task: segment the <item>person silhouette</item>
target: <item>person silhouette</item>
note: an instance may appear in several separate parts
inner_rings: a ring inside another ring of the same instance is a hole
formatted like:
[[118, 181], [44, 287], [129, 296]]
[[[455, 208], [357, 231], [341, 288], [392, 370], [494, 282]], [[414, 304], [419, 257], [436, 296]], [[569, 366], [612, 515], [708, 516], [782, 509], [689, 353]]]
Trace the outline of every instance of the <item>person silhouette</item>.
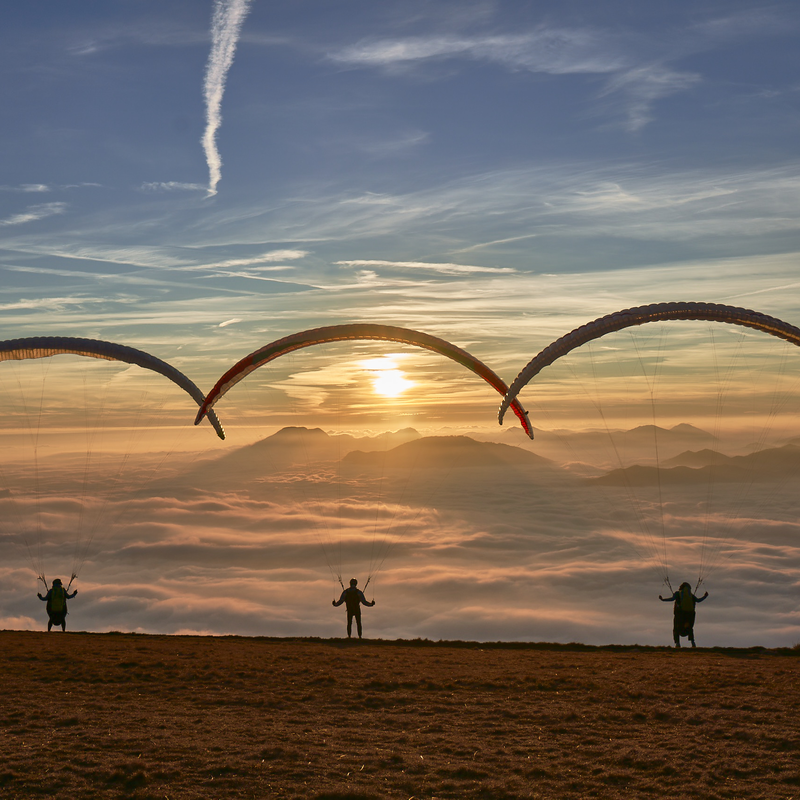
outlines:
[[352, 632], [352, 620], [356, 620], [358, 637], [362, 639], [361, 604], [371, 608], [375, 605], [375, 601], [369, 602], [365, 597], [362, 591], [357, 588], [357, 579], [351, 578], [349, 588], [343, 590], [339, 599], [331, 602], [335, 608], [345, 603], [347, 614], [347, 632], [348, 638], [351, 638]]
[[66, 631], [66, 617], [68, 613], [67, 600], [74, 598], [78, 592], [77, 588], [71, 595], [64, 589], [61, 579], [57, 578], [53, 580], [52, 585], [44, 597], [41, 593], [37, 593], [38, 598], [47, 603], [46, 608], [48, 615], [48, 624], [47, 631], [51, 631], [53, 624], [57, 625], [61, 627], [62, 631]]
[[696, 616], [695, 608], [697, 603], [704, 601], [709, 595], [707, 591], [700, 599], [694, 595], [689, 583], [685, 582], [680, 585], [679, 590], [675, 592], [669, 597], [663, 597], [659, 594], [659, 599], [665, 602], [674, 602], [673, 612], [674, 616], [673, 625], [673, 637], [676, 647], [680, 647], [680, 636], [689, 637], [692, 647], [696, 647], [693, 629]]

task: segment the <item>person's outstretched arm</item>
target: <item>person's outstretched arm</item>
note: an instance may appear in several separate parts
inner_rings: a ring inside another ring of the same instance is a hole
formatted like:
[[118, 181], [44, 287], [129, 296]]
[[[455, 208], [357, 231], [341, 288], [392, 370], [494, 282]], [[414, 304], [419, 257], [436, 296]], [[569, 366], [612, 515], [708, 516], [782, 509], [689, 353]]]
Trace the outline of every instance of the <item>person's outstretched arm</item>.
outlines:
[[699, 598], [695, 598], [695, 602], [698, 603], [703, 601], [709, 596], [709, 592], [708, 594], [707, 590], [703, 596]]
[[74, 590], [72, 594], [66, 594], [66, 599], [71, 599], [75, 597], [77, 595], [78, 591], [77, 589], [75, 590]]
[[659, 594], [659, 600], [666, 602], [670, 602], [675, 600], [675, 594], [671, 595], [673, 596], [667, 597], [663, 597]]
[[340, 606], [343, 603], [345, 599], [345, 595], [344, 591], [343, 591], [338, 600], [333, 600], [332, 603], [333, 606], [336, 607]]
[[363, 593], [363, 591], [359, 590], [359, 599], [362, 604], [368, 607], [371, 607], [375, 605], [374, 599], [372, 602], [368, 601]]

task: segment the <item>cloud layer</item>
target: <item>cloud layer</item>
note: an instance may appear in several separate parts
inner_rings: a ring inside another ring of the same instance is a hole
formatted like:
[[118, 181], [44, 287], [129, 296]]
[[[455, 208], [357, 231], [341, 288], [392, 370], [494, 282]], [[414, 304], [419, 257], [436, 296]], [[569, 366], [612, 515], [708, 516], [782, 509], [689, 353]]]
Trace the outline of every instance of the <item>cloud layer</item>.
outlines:
[[[387, 455], [378, 450], [369, 461], [347, 457], [349, 450], [385, 447], [382, 438], [352, 440], [305, 433], [299, 428], [218, 458], [208, 454], [192, 466], [176, 455], [165, 472], [133, 492], [133, 484], [121, 485], [102, 506], [102, 522], [87, 548], [69, 623], [74, 629], [329, 636], [340, 635], [344, 622], [329, 603], [341, 590], [337, 579], [373, 577], [367, 593], [378, 605], [364, 612], [367, 635], [384, 637], [535, 640], [658, 644], [670, 642], [670, 607], [657, 601], [660, 584], [661, 534], [641, 529], [627, 492], [588, 484], [555, 460], [492, 464], [493, 452], [476, 447], [441, 450], [449, 466], [430, 459], [435, 440], [416, 440]], [[793, 482], [765, 501], [756, 494], [702, 536], [696, 531], [697, 505], [705, 489], [688, 486], [665, 501], [669, 522], [665, 538], [673, 583], [692, 578], [704, 551], [719, 551], [717, 562], [705, 580], [712, 597], [700, 610], [696, 634], [701, 645], [792, 645], [799, 629], [795, 597], [800, 571], [797, 524], [791, 511], [796, 493]], [[2, 625], [40, 629], [43, 608], [33, 596], [34, 574], [26, 563], [24, 537], [52, 579], [59, 570], [65, 576], [69, 521], [80, 504], [64, 485], [61, 498], [45, 493], [35, 501], [14, 491], [0, 500], [8, 530], [3, 538]], [[717, 496], [725, 508], [743, 489], [736, 485]], [[425, 460], [394, 457], [424, 445]], [[45, 527], [20, 524], [38, 514]], [[544, 451], [555, 455], [545, 436]], [[589, 460], [597, 450], [582, 448]]]

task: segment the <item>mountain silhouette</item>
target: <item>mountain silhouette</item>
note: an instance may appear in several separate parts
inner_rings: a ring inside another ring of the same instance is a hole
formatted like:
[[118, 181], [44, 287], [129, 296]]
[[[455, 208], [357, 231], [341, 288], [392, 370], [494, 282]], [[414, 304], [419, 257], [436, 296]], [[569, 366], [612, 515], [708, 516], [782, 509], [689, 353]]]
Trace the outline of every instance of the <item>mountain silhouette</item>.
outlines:
[[507, 466], [550, 467], [552, 463], [547, 459], [515, 446], [493, 442], [480, 442], [466, 436], [448, 436], [444, 437], [425, 437], [396, 447], [384, 454], [355, 451], [348, 454], [343, 460], [346, 465], [363, 469], [381, 466], [383, 468], [441, 468], [454, 469]]
[[420, 433], [411, 428], [372, 437], [358, 437], [347, 434], [329, 434], [319, 428], [287, 427], [263, 439], [228, 452], [216, 458], [207, 459], [193, 466], [174, 479], [175, 483], [186, 488], [192, 487], [225, 488], [250, 483], [287, 470], [304, 471], [315, 469], [321, 464], [338, 464], [343, 457], [354, 449], [369, 450], [387, 449], [420, 437]]
[[626, 468], [614, 470], [600, 477], [585, 479], [590, 484], [612, 486], [647, 486], [685, 484], [702, 484], [709, 481], [718, 482], [733, 482], [750, 481], [749, 474], [746, 470], [728, 466], [717, 467], [711, 466], [696, 468], [681, 466], [666, 469], [639, 465], [634, 465]]
[[694, 468], [698, 468], [713, 465], [731, 464], [734, 459], [715, 450], [706, 448], [698, 451], [685, 451], [674, 457], [666, 460], [662, 462], [662, 467], [673, 467], [682, 466]]
[[783, 480], [800, 477], [800, 446], [789, 444], [781, 447], [761, 450], [747, 455], [730, 457], [713, 450], [688, 451], [666, 461], [661, 468], [636, 464], [628, 467], [611, 471], [599, 477], [587, 481], [599, 485], [634, 486], [663, 484], [722, 482], [755, 482]]
[[293, 476], [292, 480], [307, 480], [339, 482], [345, 474], [376, 476], [392, 470], [415, 471], [470, 468], [523, 467], [556, 471], [551, 462], [525, 449], [494, 442], [480, 442], [465, 436], [420, 437], [419, 433], [411, 428], [379, 436], [358, 438], [348, 435], [330, 435], [320, 429], [289, 427], [259, 441], [195, 465], [169, 483], [173, 483], [185, 489], [234, 489], [270, 480], [285, 473]]

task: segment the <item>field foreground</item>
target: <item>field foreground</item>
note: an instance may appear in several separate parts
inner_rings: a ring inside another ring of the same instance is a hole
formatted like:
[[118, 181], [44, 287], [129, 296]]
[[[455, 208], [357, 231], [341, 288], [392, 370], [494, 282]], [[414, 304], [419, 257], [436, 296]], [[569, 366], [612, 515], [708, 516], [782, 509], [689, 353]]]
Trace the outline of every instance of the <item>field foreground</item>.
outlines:
[[558, 798], [585, 797], [800, 798], [800, 650], [674, 650], [660, 648], [407, 641], [365, 641], [22, 632], [0, 631], [0, 797], [243, 798]]

